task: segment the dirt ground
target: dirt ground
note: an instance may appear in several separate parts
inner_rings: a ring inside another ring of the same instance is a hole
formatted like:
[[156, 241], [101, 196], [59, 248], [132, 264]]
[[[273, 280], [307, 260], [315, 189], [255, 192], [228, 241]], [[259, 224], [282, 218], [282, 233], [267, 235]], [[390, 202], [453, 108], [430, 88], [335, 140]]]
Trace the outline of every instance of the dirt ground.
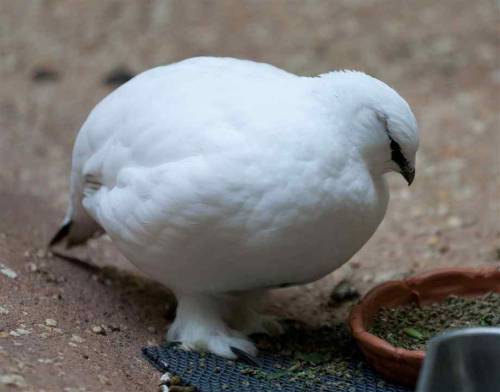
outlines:
[[339, 68], [361, 69], [393, 85], [412, 105], [422, 131], [416, 181], [409, 189], [398, 176], [391, 177], [391, 202], [387, 217], [375, 236], [349, 264], [317, 283], [272, 293], [268, 309], [284, 317], [295, 317], [315, 324], [328, 323], [346, 313], [328, 305], [329, 293], [336, 282], [345, 277], [361, 292], [384, 280], [442, 265], [500, 265], [500, 129], [498, 113], [500, 77], [498, 35], [498, 9], [490, 0], [404, 1], [393, 0], [293, 1], [105, 1], [0, 1], [0, 390], [53, 391], [155, 391], [159, 375], [141, 358], [140, 347], [161, 342], [174, 304], [170, 294], [149, 281], [134, 277], [137, 271], [117, 253], [108, 239], [93, 240], [88, 247], [71, 253], [101, 266], [112, 265], [129, 273], [88, 271], [44, 252], [44, 247], [63, 217], [66, 204], [71, 148], [77, 131], [91, 108], [112, 89], [101, 81], [113, 68], [126, 67], [135, 72], [195, 55], [225, 55], [265, 61], [301, 74], [316, 74]]

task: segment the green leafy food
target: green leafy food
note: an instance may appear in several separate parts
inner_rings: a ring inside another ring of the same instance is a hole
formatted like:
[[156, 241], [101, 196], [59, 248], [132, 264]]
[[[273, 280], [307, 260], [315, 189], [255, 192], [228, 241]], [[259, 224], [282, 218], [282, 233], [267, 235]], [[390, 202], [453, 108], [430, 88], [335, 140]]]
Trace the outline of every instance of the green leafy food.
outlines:
[[287, 357], [289, 361], [276, 366], [276, 370], [272, 372], [239, 364], [241, 374], [247, 374], [271, 382], [276, 386], [276, 390], [280, 390], [279, 383], [285, 381], [295, 381], [302, 385], [305, 391], [316, 390], [317, 385], [323, 385], [325, 376], [332, 375], [338, 378], [331, 387], [337, 387], [342, 384], [342, 380], [350, 380], [353, 376], [353, 372], [360, 371], [350, 365], [356, 352], [355, 344], [346, 325], [342, 323], [327, 327], [312, 329], [295, 322], [291, 322], [286, 329], [286, 333], [280, 337], [257, 336], [256, 343], [261, 351], [265, 351], [281, 357]]
[[416, 329], [414, 328], [408, 327], [403, 330], [407, 335], [416, 339], [420, 340], [424, 339], [424, 335]]
[[395, 346], [411, 350], [425, 350], [427, 342], [430, 338], [447, 330], [481, 326], [500, 326], [500, 293], [490, 293], [479, 297], [469, 297], [449, 296], [442, 302], [419, 306], [416, 302], [394, 308], [382, 308], [377, 314], [371, 327], [370, 332]]

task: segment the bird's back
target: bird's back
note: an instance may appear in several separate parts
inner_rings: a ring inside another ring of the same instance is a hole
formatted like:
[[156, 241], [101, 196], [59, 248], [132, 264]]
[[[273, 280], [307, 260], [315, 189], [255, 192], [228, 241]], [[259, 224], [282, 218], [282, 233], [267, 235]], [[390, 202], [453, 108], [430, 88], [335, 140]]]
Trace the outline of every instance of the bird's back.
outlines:
[[248, 138], [271, 137], [293, 121], [294, 113], [299, 112], [300, 96], [304, 91], [300, 78], [270, 65], [227, 58], [194, 58], [171, 65], [154, 68], [139, 75], [112, 93], [96, 106], [81, 129], [75, 145], [73, 166], [77, 170], [82, 170], [83, 174], [97, 170], [101, 171], [104, 181], [111, 181], [117, 170], [125, 164], [155, 165], [186, 158], [198, 154], [208, 154], [232, 147]]

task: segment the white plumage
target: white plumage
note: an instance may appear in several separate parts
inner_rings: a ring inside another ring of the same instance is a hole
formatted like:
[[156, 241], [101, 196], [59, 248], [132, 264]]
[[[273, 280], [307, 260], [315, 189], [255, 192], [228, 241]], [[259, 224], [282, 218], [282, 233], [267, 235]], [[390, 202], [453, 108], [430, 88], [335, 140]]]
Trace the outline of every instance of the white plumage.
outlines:
[[313, 281], [331, 272], [350, 259], [372, 235], [385, 215], [389, 192], [382, 174], [392, 170], [401, 172], [411, 183], [418, 140], [416, 122], [408, 105], [394, 90], [378, 80], [359, 72], [334, 72], [316, 77], [300, 77], [266, 64], [227, 58], [194, 58], [144, 72], [113, 92], [95, 107], [80, 130], [74, 147], [71, 177], [71, 198], [64, 226], [54, 243], [66, 235], [70, 244], [82, 242], [102, 228], [113, 240], [123, 254], [139, 268], [174, 291], [179, 301], [177, 316], [169, 331], [168, 339], [181, 341], [187, 349], [207, 350], [228, 357], [235, 357], [232, 346], [253, 355], [257, 351], [246, 335], [256, 331], [277, 332], [280, 326], [268, 317], [259, 315], [248, 300], [257, 290]]

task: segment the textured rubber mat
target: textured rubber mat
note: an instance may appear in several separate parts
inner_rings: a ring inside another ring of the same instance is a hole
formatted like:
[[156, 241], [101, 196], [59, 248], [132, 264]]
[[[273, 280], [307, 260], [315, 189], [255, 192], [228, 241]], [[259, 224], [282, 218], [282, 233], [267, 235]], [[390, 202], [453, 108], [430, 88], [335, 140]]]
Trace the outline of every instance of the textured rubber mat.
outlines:
[[[355, 344], [344, 330], [333, 330], [329, 328], [305, 332], [299, 329], [293, 329], [278, 339], [261, 338], [258, 342], [260, 349], [257, 368], [239, 361], [232, 361], [210, 354], [201, 354], [194, 352], [186, 352], [176, 345], [169, 345], [157, 347], [145, 347], [142, 354], [161, 372], [169, 371], [180, 376], [185, 383], [196, 387], [199, 392], [242, 391], [282, 392], [316, 391], [331, 392], [335, 391], [362, 392], [410, 392], [410, 389], [390, 383], [379, 377], [363, 359]], [[287, 342], [291, 340], [295, 342], [292, 347]], [[273, 343], [270, 350], [269, 340]], [[311, 346], [313, 350], [307, 351]]]

